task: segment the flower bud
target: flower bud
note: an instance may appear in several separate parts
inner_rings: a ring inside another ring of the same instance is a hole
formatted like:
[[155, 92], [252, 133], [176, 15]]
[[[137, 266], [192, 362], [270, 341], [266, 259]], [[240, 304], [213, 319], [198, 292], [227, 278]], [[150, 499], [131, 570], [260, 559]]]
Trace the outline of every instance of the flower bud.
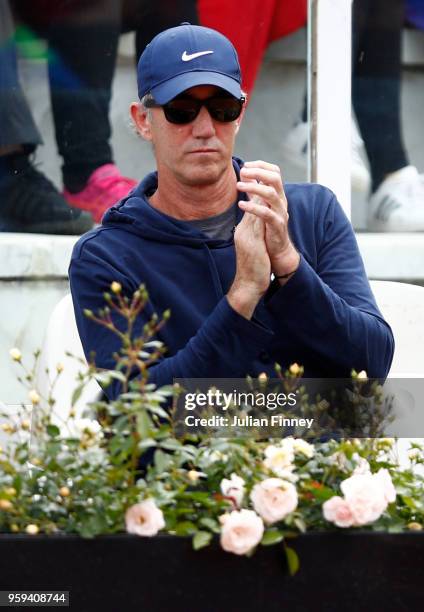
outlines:
[[22, 355], [19, 349], [15, 347], [10, 350], [9, 353], [12, 359], [17, 362], [21, 362], [22, 356]]
[[67, 486], [63, 486], [59, 489], [59, 493], [61, 497], [68, 497], [70, 494], [70, 490]]
[[363, 370], [359, 372], [356, 377], [359, 380], [364, 381], [364, 382], [368, 380], [368, 378], [367, 374], [365, 370]]
[[8, 500], [2, 499], [0, 499], [0, 510], [4, 511], [8, 511], [12, 509], [13, 508], [13, 504]]
[[13, 487], [9, 487], [5, 489], [5, 492], [7, 495], [12, 497], [16, 495], [17, 492], [15, 488]]
[[187, 474], [188, 477], [191, 482], [196, 483], [199, 479], [200, 473], [195, 470], [190, 470]]
[[423, 527], [420, 523], [416, 522], [410, 522], [407, 526], [408, 529], [416, 531], [419, 531], [423, 529]]
[[262, 384], [267, 382], [268, 378], [267, 374], [264, 372], [263, 372], [259, 374], [258, 379], [259, 383], [263, 383]]
[[292, 364], [291, 364], [289, 368], [289, 371], [291, 375], [297, 376], [302, 373], [303, 368], [298, 364], [296, 362]]
[[10, 525], [10, 528], [13, 533], [17, 533], [19, 532], [19, 528], [17, 524], [14, 523]]
[[37, 405], [39, 404], [41, 399], [38, 393], [35, 389], [32, 389], [29, 393], [28, 395], [30, 400], [33, 405]]
[[56, 368], [57, 373], [60, 374], [64, 369], [64, 365], [61, 363], [57, 363]]
[[121, 292], [122, 288], [121, 284], [119, 282], [115, 281], [113, 281], [110, 286], [111, 290], [114, 294], [118, 294]]
[[35, 535], [39, 533], [39, 528], [37, 525], [33, 524], [30, 524], [26, 526], [25, 531], [30, 535]]

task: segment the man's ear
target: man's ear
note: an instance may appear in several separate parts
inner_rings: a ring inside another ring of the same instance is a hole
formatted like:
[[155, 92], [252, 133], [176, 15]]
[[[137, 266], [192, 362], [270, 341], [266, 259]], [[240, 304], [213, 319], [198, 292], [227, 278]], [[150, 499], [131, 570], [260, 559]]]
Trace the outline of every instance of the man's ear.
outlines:
[[247, 103], [243, 104], [242, 110], [240, 115], [236, 121], [236, 125], [235, 132], [237, 134], [240, 128], [241, 123], [243, 119], [246, 109], [246, 104]]
[[130, 108], [130, 113], [136, 130], [141, 137], [148, 141], [152, 141], [151, 127], [151, 123], [150, 116], [148, 110], [143, 107], [139, 102], [132, 102]]

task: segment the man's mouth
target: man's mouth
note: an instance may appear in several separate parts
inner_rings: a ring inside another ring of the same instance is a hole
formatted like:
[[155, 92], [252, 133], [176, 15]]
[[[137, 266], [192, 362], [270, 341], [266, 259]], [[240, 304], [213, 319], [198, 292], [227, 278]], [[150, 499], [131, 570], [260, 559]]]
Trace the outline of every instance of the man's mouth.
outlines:
[[189, 152], [192, 153], [215, 153], [219, 152], [215, 149], [207, 148], [200, 148]]

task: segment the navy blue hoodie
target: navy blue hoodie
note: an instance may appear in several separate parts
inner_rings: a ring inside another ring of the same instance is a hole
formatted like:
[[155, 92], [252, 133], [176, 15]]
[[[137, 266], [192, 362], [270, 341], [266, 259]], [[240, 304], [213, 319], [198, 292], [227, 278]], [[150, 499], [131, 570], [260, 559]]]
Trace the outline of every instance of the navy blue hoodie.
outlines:
[[[167, 354], [149, 369], [149, 380], [159, 386], [172, 383], [173, 378], [239, 378], [264, 372], [273, 375], [275, 361], [284, 368], [295, 362], [304, 365], [306, 377], [349, 377], [352, 368], [366, 371], [369, 377], [384, 378], [389, 371], [394, 349], [392, 332], [377, 307], [368, 282], [352, 228], [334, 194], [326, 188], [315, 184], [286, 184], [291, 239], [301, 255], [300, 266], [292, 278], [282, 287], [274, 280], [256, 309], [252, 320], [245, 319], [230, 306], [226, 297], [235, 275], [235, 251], [233, 241], [210, 239], [199, 230], [182, 221], [166, 216], [151, 206], [147, 200], [157, 187], [157, 173], [150, 173], [130, 195], [107, 212], [101, 226], [82, 236], [74, 248], [69, 273], [77, 324], [86, 356], [95, 350], [97, 366], [104, 368], [114, 368], [112, 353], [120, 349], [118, 337], [83, 316], [83, 309], [97, 310], [104, 306], [103, 292], [108, 291], [113, 280], [121, 283], [125, 294], [130, 295], [144, 282], [149, 292], [150, 300], [136, 327], [138, 333], [154, 311], [160, 314], [170, 307], [172, 316], [159, 333], [167, 348]], [[115, 397], [119, 390], [119, 382], [106, 390], [109, 397]], [[235, 158], [233, 163], [237, 176], [242, 162]], [[238, 210], [238, 222], [243, 213]]]

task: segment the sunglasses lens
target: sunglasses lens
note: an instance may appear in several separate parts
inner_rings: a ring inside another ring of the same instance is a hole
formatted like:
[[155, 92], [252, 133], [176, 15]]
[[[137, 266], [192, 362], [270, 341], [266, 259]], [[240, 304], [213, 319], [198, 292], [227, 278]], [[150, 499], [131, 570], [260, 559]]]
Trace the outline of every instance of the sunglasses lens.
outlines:
[[199, 112], [200, 106], [194, 99], [184, 98], [176, 98], [163, 106], [166, 119], [171, 122], [177, 124], [185, 124], [193, 121]]
[[240, 115], [244, 99], [240, 100], [233, 97], [212, 97], [205, 100], [200, 100], [188, 97], [181, 97], [172, 100], [163, 106], [166, 119], [170, 122], [176, 124], [186, 124], [191, 122], [196, 118], [200, 111], [202, 105], [205, 105], [208, 111], [213, 119], [222, 122], [230, 122], [236, 120]]
[[211, 116], [214, 119], [221, 122], [230, 122], [236, 120], [240, 115], [242, 107], [242, 102], [235, 98], [211, 98], [207, 101], [206, 105]]

